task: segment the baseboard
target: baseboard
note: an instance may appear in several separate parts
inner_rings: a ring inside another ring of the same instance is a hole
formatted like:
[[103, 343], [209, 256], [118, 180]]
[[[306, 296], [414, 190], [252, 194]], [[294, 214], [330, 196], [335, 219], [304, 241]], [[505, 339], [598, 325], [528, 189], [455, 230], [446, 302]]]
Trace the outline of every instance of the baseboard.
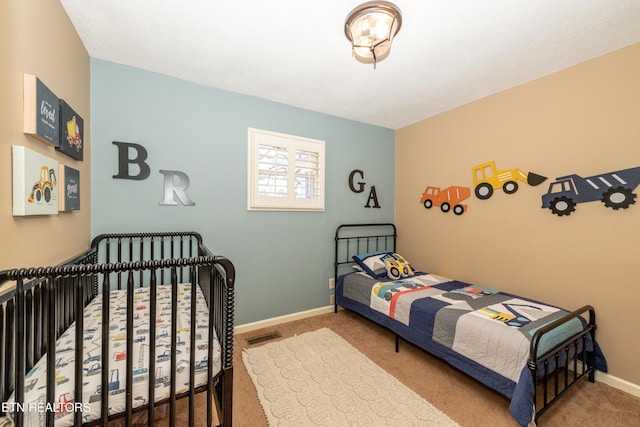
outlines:
[[334, 312], [334, 306], [332, 305], [327, 306], [305, 311], [277, 317], [263, 320], [234, 327], [234, 334], [239, 334], [259, 329], [293, 321], [311, 317], [323, 314]]
[[[601, 382], [615, 388], [630, 394], [637, 397], [640, 397], [640, 385], [635, 384], [623, 379], [614, 376], [607, 373], [595, 370], [595, 381]], [[577, 361], [576, 367], [578, 372], [583, 372], [583, 366], [581, 361]]]
[[612, 375], [598, 371], [596, 371], [595, 380], [603, 383], [637, 397], [640, 397], [640, 385], [638, 385]]
[[[272, 318], [260, 321], [237, 326], [234, 329], [234, 334], [239, 334], [284, 323], [311, 317], [323, 314], [334, 312], [334, 306], [330, 305], [324, 307]], [[640, 385], [635, 384], [607, 373], [596, 371], [595, 380], [625, 392], [640, 398]]]

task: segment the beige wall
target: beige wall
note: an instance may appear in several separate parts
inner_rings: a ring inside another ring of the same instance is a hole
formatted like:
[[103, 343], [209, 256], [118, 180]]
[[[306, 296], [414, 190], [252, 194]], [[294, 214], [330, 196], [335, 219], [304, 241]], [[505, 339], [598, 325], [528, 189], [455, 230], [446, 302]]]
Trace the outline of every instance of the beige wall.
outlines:
[[[396, 219], [399, 235], [399, 250], [418, 267], [424, 270], [541, 300], [573, 310], [588, 303], [596, 308], [598, 325], [597, 338], [608, 360], [610, 374], [639, 385], [640, 323], [637, 318], [640, 307], [639, 253], [640, 233], [640, 199], [628, 209], [611, 210], [598, 201], [579, 204], [573, 215], [560, 217], [541, 207], [541, 198], [554, 178], [575, 173], [584, 177], [640, 165], [640, 48], [638, 44], [456, 109], [399, 130], [396, 135]], [[509, 195], [497, 190], [491, 199], [482, 201], [472, 195], [468, 200], [469, 210], [461, 217], [440, 212], [438, 208], [427, 210], [418, 202], [426, 185], [445, 187], [456, 185], [473, 187], [471, 166], [495, 159], [498, 169], [518, 168], [548, 176], [548, 180], [536, 188], [522, 183], [515, 194]]]
[[[90, 78], [89, 57], [59, 1], [23, 0], [0, 1], [1, 52], [0, 83], [2, 98], [0, 110], [0, 226], [2, 243], [0, 247], [0, 270], [15, 267], [56, 264], [86, 249], [90, 242], [90, 95]], [[11, 145], [20, 145], [53, 158], [80, 171], [81, 183], [81, 211], [47, 216], [12, 217], [12, 174]], [[80, 162], [57, 152], [51, 147], [22, 132], [23, 78], [24, 73], [37, 75], [57, 96], [65, 99], [83, 117], [85, 136], [84, 161]]]

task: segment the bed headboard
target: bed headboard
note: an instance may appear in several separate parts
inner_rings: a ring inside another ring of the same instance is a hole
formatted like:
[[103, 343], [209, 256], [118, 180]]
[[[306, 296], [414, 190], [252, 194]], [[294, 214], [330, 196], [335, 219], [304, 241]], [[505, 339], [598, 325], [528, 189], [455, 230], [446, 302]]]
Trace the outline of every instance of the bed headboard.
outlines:
[[395, 225], [391, 223], [369, 223], [367, 224], [344, 224], [337, 227], [335, 234], [334, 277], [337, 280], [340, 268], [345, 266], [355, 264], [351, 256], [363, 253], [385, 250], [396, 251], [396, 246], [397, 234]]

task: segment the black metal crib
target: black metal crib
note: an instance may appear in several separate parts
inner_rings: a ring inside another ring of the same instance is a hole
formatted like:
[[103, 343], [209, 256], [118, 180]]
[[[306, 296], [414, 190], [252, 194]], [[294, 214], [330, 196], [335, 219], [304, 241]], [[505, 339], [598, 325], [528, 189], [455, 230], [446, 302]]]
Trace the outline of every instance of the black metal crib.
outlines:
[[[188, 399], [189, 425], [196, 419], [196, 393], [206, 393], [206, 425], [232, 426], [234, 291], [235, 268], [227, 258], [213, 255], [204, 244], [200, 235], [193, 232], [103, 234], [94, 239], [89, 250], [57, 266], [15, 269], [0, 272], [0, 334], [0, 417], [10, 416], [16, 426], [28, 425], [25, 419], [33, 410], [40, 411], [38, 425], [54, 426], [60, 413], [60, 395], [56, 397], [56, 342], [75, 323], [74, 345], [73, 404], [65, 409], [73, 411], [71, 424], [76, 425], [105, 425], [114, 420], [123, 419], [126, 425], [131, 425], [136, 414], [146, 412], [146, 425], [153, 426], [156, 408], [167, 405], [169, 426], [175, 424], [180, 399]], [[109, 413], [109, 397], [112, 393], [109, 365], [113, 359], [108, 353], [110, 336], [110, 294], [116, 288], [126, 294], [126, 367], [123, 379], [126, 385], [120, 392], [125, 393], [125, 410], [119, 413]], [[85, 307], [98, 295], [102, 296], [100, 385], [94, 398], [100, 402], [99, 419], [87, 419], [82, 402], [88, 401], [87, 390], [83, 389], [87, 373], [83, 340]], [[148, 375], [148, 388], [142, 404], [136, 401], [132, 391], [134, 366], [133, 347], [134, 327], [134, 291], [146, 287], [149, 299], [148, 316], [149, 354], [144, 368]], [[186, 390], [176, 385], [178, 344], [177, 339], [178, 283], [188, 283], [191, 294], [189, 311], [190, 325], [188, 347], [189, 384]], [[46, 358], [46, 383], [43, 392], [46, 397], [41, 407], [25, 407], [26, 379], [38, 361], [48, 354], [55, 356]], [[156, 288], [171, 289], [170, 346], [166, 349], [156, 348], [158, 313], [156, 309], [158, 297]], [[160, 399], [156, 398], [156, 361], [163, 350], [170, 355], [170, 374], [162, 378], [169, 385], [170, 397]], [[196, 333], [206, 344], [207, 364], [199, 369], [206, 372], [206, 384], [196, 386]], [[208, 322], [204, 338], [196, 329], [196, 292], [199, 287], [206, 302]], [[217, 338], [220, 350], [220, 371], [213, 372], [214, 342]]]

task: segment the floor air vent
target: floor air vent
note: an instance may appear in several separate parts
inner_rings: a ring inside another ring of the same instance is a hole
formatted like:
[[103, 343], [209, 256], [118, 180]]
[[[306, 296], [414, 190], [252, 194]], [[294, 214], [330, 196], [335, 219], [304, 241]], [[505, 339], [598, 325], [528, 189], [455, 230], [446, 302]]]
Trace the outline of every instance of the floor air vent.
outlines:
[[278, 332], [274, 332], [269, 334], [255, 337], [247, 339], [247, 343], [250, 345], [253, 345], [267, 341], [282, 337], [280, 336], [282, 335]]

